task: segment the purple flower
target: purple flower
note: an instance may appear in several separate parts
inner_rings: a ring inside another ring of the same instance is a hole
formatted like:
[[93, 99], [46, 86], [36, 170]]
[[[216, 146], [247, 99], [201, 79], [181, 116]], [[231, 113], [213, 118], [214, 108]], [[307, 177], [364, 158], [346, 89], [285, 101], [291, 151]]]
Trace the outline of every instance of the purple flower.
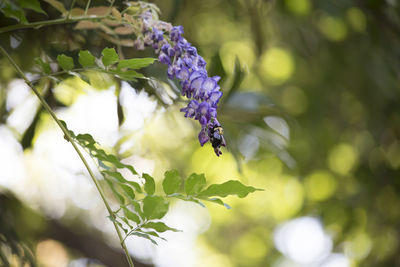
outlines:
[[[202, 129], [199, 134], [198, 137], [199, 141], [202, 147], [208, 140], [209, 142], [209, 136], [208, 136], [206, 128], [202, 128]], [[216, 155], [219, 156], [219, 154]]]
[[170, 37], [171, 41], [177, 42], [182, 37], [180, 36], [184, 33], [183, 28], [182, 26], [175, 26], [175, 28], [174, 26], [170, 32]]
[[189, 47], [188, 47], [186, 51], [189, 55], [193, 56], [197, 56], [197, 49], [195, 47], [191, 46]]
[[205, 78], [201, 76], [196, 78], [191, 82], [191, 90], [192, 90], [194, 94], [193, 97], [196, 99], [200, 99], [202, 88], [203, 83], [205, 79]]
[[168, 65], [167, 74], [170, 79], [174, 78], [178, 79], [182, 88], [181, 94], [191, 99], [186, 107], [183, 108], [179, 111], [184, 112], [184, 116], [198, 120], [201, 126], [201, 130], [198, 136], [199, 141], [202, 147], [209, 140], [217, 156], [221, 155], [220, 147], [226, 145], [223, 137], [222, 128], [217, 119], [217, 105], [222, 95], [218, 83], [220, 76], [209, 77], [206, 70], [206, 61], [197, 53], [197, 49], [188, 42], [182, 35], [184, 33], [182, 25], [173, 27], [168, 23], [156, 20], [152, 16], [151, 12], [146, 12], [141, 15], [142, 21], [142, 32], [139, 38], [135, 42], [135, 47], [142, 48], [145, 46], [151, 46], [159, 56], [157, 57], [161, 63]]
[[152, 31], [153, 29], [152, 35], [151, 37], [153, 41], [157, 42], [162, 41], [164, 37], [163, 36], [163, 31], [156, 29], [158, 28], [153, 27]]
[[215, 107], [216, 108], [219, 101], [222, 96], [222, 92], [218, 91], [213, 91], [209, 96], [208, 101], [210, 102], [211, 106]]
[[170, 62], [170, 57], [166, 54], [162, 52], [160, 53], [158, 58], [160, 62], [164, 64], [168, 64], [169, 66]]
[[187, 107], [180, 109], [181, 112], [185, 112], [185, 115], [183, 116], [192, 118], [194, 117], [199, 106], [199, 103], [195, 100], [191, 100], [188, 105]]

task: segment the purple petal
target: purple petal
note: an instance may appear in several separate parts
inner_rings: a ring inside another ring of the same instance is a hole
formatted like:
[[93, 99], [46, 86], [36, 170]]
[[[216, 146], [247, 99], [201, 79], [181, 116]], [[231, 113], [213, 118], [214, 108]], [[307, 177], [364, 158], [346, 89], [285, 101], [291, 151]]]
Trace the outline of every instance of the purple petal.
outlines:
[[194, 71], [190, 76], [190, 80], [192, 81], [197, 78], [200, 77], [204, 77], [208, 74], [206, 72], [202, 70], [197, 70], [199, 71]]
[[218, 84], [218, 81], [222, 78], [219, 76], [213, 76], [212, 79], [214, 79]]
[[168, 54], [168, 50], [170, 47], [170, 45], [169, 44], [165, 44], [161, 47], [161, 51], [166, 54]]
[[183, 34], [184, 30], [183, 32], [183, 27], [181, 26], [176, 26], [171, 29], [170, 36], [171, 40], [176, 42], [180, 39], [182, 34]]
[[200, 91], [202, 84], [204, 80], [204, 78], [200, 76], [201, 77], [199, 77], [195, 79], [191, 82], [191, 87], [190, 85], [192, 92], [193, 90], [194, 96], [195, 98], [199, 98], [201, 92]]
[[164, 64], [168, 64], [168, 66], [171, 62], [170, 59], [165, 53], [161, 52], [158, 58], [160, 62]]
[[181, 80], [186, 80], [188, 79], [190, 74], [189, 70], [185, 67], [182, 67], [178, 72], [177, 70], [176, 77]]
[[209, 139], [209, 138], [205, 131], [205, 130], [202, 129], [199, 134], [198, 137], [199, 141], [202, 147]]
[[208, 79], [205, 79], [202, 85], [202, 96], [207, 96], [216, 88], [217, 84], [217, 83], [214, 79], [210, 78], [206, 78]]
[[206, 66], [206, 61], [202, 58], [204, 57], [198, 56], [198, 59], [197, 64], [200, 68], [201, 66], [201, 68]]
[[186, 51], [189, 55], [196, 56], [197, 56], [197, 49], [195, 47], [191, 46], [187, 48]]
[[209, 95], [209, 99], [208, 99], [211, 103], [212, 106], [216, 106], [216, 105], [219, 101], [222, 96], [223, 93], [219, 91], [214, 91]]

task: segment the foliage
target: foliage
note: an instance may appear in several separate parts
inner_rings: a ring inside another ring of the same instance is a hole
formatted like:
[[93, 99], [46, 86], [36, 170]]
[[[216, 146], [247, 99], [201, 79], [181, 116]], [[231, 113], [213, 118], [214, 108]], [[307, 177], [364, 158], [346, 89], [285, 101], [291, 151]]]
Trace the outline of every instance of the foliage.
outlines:
[[[192, 201], [204, 206], [201, 200], [217, 203], [225, 206], [229, 208], [221, 199], [215, 197], [225, 197], [231, 195], [236, 195], [240, 197], [244, 197], [253, 192], [260, 190], [250, 186], [245, 186], [241, 182], [232, 180], [221, 184], [214, 184], [204, 189], [206, 182], [205, 175], [193, 173], [189, 177], [185, 179], [181, 177], [177, 170], [172, 170], [165, 172], [164, 179], [162, 183], [164, 194], [158, 195], [156, 193], [155, 179], [146, 172], [139, 176], [133, 166], [122, 163], [117, 157], [104, 151], [90, 134], [76, 134], [70, 130], [68, 130], [71, 137], [79, 143], [82, 147], [86, 149], [90, 156], [97, 160], [100, 172], [120, 205], [120, 208], [112, 214], [109, 218], [118, 224], [119, 227], [125, 232], [126, 236], [135, 235], [145, 238], [157, 244], [154, 238], [162, 238], [157, 234], [167, 231], [179, 231], [170, 227], [159, 221], [155, 221], [163, 218], [168, 211], [170, 198], [176, 198], [187, 201]], [[138, 181], [127, 181], [117, 169], [127, 168], [133, 175], [137, 175]], [[62, 121], [65, 127], [67, 127], [66, 123]], [[180, 189], [184, 187], [184, 191]]]

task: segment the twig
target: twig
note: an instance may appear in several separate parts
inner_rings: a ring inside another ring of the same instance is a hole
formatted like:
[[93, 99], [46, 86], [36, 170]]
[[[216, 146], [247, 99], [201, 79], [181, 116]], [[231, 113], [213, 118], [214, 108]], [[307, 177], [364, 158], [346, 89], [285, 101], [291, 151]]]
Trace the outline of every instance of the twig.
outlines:
[[84, 15], [85, 16], [86, 16], [91, 3], [91, 0], [88, 0], [88, 1], [85, 8]]
[[72, 10], [74, 7], [76, 0], [73, 0], [71, 4], [71, 6], [69, 10], [65, 20], [67, 21], [71, 18], [70, 17]]
[[100, 20], [105, 18], [109, 18], [111, 16], [80, 16], [78, 17], [74, 17], [67, 20], [64, 18], [60, 18], [58, 19], [41, 21], [25, 24], [18, 24], [2, 27], [0, 29], [0, 33], [3, 33], [11, 31], [20, 29], [35, 28], [37, 29], [44, 26], [60, 24], [79, 22], [79, 21], [88, 20], [93, 21]]

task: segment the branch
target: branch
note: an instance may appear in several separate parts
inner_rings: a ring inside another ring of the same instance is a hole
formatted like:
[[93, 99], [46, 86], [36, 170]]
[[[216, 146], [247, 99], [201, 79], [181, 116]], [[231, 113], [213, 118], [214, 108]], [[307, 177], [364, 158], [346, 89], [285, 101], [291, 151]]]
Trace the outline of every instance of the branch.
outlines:
[[[98, 182], [88, 164], [86, 160], [74, 140], [69, 133], [69, 132], [64, 126], [42, 96], [28, 79], [20, 68], [0, 44], [0, 51], [12, 64], [19, 74], [25, 81], [27, 85], [31, 88], [34, 93], [39, 99], [42, 105], [51, 116], [63, 132], [65, 137], [71, 144], [85, 166], [100, 195], [109, 214], [111, 218], [115, 219], [115, 215], [112, 211]], [[118, 235], [121, 245], [125, 253], [128, 262], [130, 267], [134, 267], [132, 260], [130, 256], [119, 228], [114, 220], [112, 220], [114, 226]]]
[[99, 20], [106, 18], [110, 18], [112, 17], [108, 15], [106, 16], [80, 16], [66, 19], [62, 18], [51, 20], [40, 21], [26, 24], [18, 24], [2, 27], [0, 29], [0, 33], [3, 33], [15, 30], [33, 28], [38, 29], [44, 26], [55, 25], [59, 24], [72, 23], [81, 21], [86, 20], [94, 21]]

